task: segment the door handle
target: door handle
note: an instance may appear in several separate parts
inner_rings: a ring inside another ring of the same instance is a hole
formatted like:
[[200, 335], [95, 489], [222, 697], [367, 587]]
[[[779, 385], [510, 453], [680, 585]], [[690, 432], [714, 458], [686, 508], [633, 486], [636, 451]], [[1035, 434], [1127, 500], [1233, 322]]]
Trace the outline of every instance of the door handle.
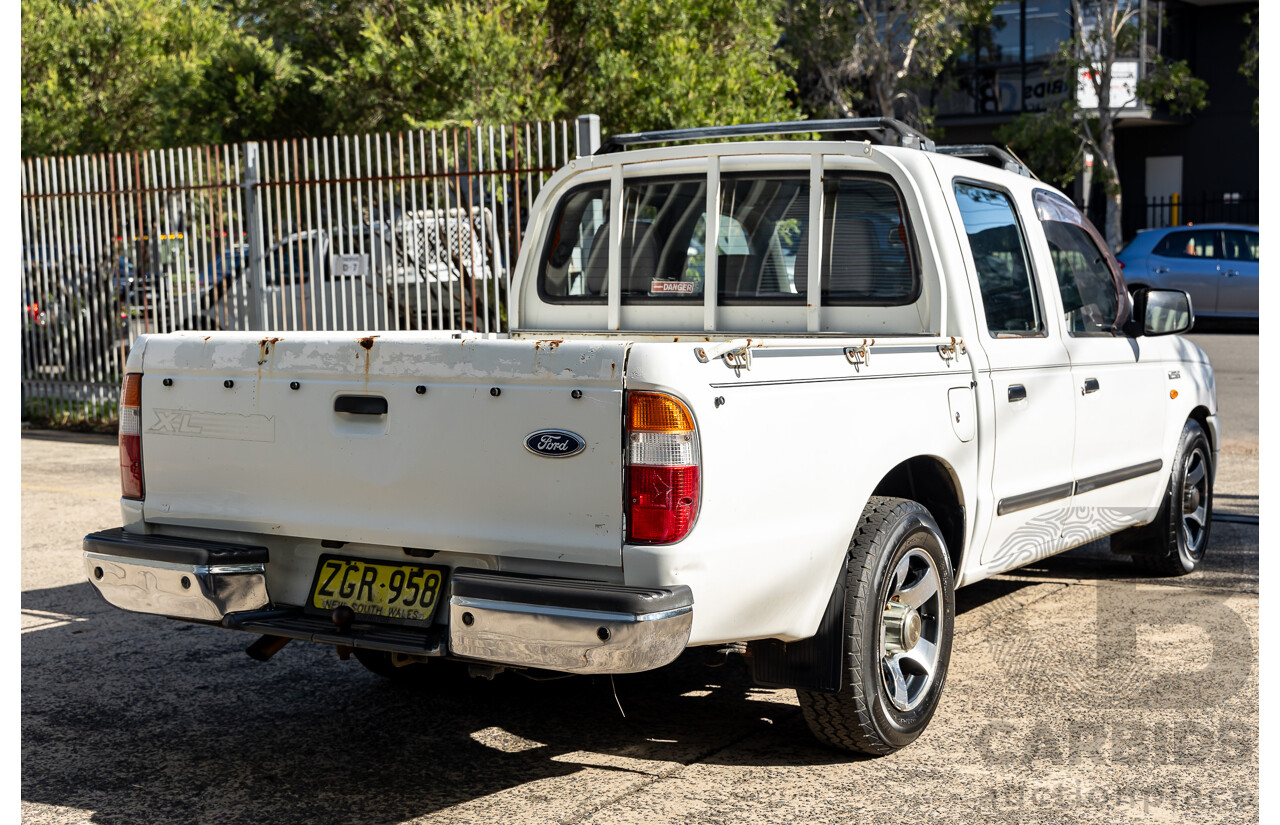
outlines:
[[1008, 400], [1010, 403], [1020, 401], [1027, 399], [1027, 393], [1025, 387], [1022, 385], [1012, 385], [1008, 387]]
[[1159, 274], [1165, 274], [1170, 271], [1169, 267], [1163, 266], [1155, 266], [1152, 273]]
[[1234, 277], [1240, 274], [1238, 271], [1233, 269], [1229, 269], [1224, 272], [1226, 277]]
[[1089, 378], [1085, 380], [1082, 390], [1082, 394], [1087, 394], [1095, 392], [1100, 389], [1100, 384], [1096, 378]]
[[386, 415], [388, 411], [388, 403], [386, 398], [378, 396], [350, 395], [341, 395], [334, 400], [334, 412], [365, 415]]

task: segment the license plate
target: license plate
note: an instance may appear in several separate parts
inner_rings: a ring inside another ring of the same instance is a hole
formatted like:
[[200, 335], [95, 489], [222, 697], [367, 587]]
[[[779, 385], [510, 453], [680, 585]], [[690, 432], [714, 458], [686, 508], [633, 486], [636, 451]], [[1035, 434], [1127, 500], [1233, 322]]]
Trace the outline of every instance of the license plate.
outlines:
[[386, 562], [328, 555], [323, 555], [319, 560], [307, 607], [310, 613], [328, 613], [340, 606], [348, 606], [363, 620], [398, 623], [430, 623], [437, 607], [445, 575], [445, 570], [418, 564]]

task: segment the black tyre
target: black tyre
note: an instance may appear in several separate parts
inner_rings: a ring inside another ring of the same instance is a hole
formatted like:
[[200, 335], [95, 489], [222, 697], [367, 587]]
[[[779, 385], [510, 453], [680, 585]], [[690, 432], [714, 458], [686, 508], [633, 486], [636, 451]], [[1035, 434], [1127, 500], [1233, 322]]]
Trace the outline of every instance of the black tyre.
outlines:
[[796, 691], [805, 719], [817, 739], [834, 748], [877, 755], [889, 754], [913, 742], [928, 725], [940, 699], [948, 667], [954, 620], [953, 576], [944, 541], [934, 519], [921, 504], [900, 498], [872, 497], [849, 546], [846, 577], [843, 688], [837, 693]]
[[1196, 420], [1188, 420], [1183, 428], [1173, 460], [1170, 479], [1159, 513], [1150, 524], [1124, 531], [1111, 537], [1113, 552], [1130, 555], [1133, 561], [1141, 570], [1162, 576], [1179, 576], [1193, 572], [1202, 564], [1208, 543], [1212, 516], [1212, 498], [1214, 474], [1213, 455], [1208, 439], [1201, 425]]

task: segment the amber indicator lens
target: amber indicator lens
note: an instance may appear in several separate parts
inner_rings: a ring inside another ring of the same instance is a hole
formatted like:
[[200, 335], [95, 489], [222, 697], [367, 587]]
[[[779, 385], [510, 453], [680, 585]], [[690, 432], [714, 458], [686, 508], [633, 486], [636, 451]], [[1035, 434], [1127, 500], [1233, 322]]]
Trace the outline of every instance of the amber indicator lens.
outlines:
[[667, 432], [690, 431], [694, 429], [692, 417], [686, 407], [679, 400], [664, 394], [641, 392], [629, 392], [628, 427], [631, 431]]

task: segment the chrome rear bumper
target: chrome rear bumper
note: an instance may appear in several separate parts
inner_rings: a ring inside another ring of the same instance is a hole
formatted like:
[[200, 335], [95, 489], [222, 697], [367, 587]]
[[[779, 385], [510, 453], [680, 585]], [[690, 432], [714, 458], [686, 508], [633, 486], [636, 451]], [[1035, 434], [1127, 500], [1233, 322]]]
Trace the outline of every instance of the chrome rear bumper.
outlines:
[[109, 603], [125, 610], [202, 621], [219, 622], [228, 613], [262, 608], [269, 604], [265, 574], [266, 548], [230, 546], [190, 540], [128, 533], [118, 528], [85, 536], [83, 556], [88, 579]]
[[126, 610], [225, 625], [232, 628], [344, 646], [385, 650], [422, 656], [437, 655], [448, 655], [487, 663], [585, 674], [628, 673], [650, 670], [670, 663], [686, 648], [692, 625], [693, 594], [687, 585], [648, 588], [459, 568], [450, 573], [448, 627], [414, 628], [357, 622], [344, 630], [324, 616], [306, 615], [302, 608], [272, 605], [266, 583], [267, 548], [129, 533], [119, 528], [85, 536], [83, 554], [88, 579], [109, 603]]
[[650, 670], [672, 662], [685, 648], [691, 631], [693, 598], [690, 587], [640, 588], [583, 581], [527, 577], [474, 570], [456, 570], [452, 576], [449, 612], [449, 648], [452, 655], [495, 663], [584, 674], [627, 673]]

